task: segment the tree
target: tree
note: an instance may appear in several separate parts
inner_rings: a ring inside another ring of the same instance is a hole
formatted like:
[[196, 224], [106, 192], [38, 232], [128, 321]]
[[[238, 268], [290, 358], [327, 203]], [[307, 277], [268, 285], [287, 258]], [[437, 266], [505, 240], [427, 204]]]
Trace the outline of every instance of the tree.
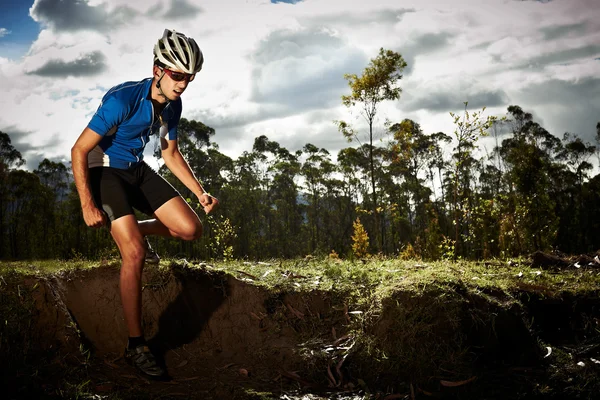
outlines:
[[307, 215], [308, 219], [311, 242], [311, 251], [320, 250], [328, 251], [332, 249], [320, 248], [324, 244], [321, 239], [322, 216], [321, 212], [323, 207], [321, 203], [322, 198], [326, 195], [330, 177], [336, 170], [335, 166], [330, 159], [330, 154], [326, 149], [317, 147], [309, 143], [303, 147], [303, 153], [307, 156], [301, 168], [301, 174], [304, 178], [304, 186], [308, 193], [309, 202]]
[[[348, 82], [351, 89], [351, 94], [342, 96], [342, 104], [349, 108], [358, 107], [360, 115], [364, 118], [368, 126], [368, 145], [362, 148], [367, 148], [368, 154], [371, 185], [372, 207], [375, 218], [375, 224], [376, 232], [379, 232], [378, 197], [376, 185], [376, 167], [374, 153], [374, 140], [373, 128], [379, 105], [385, 100], [399, 100], [402, 89], [397, 85], [402, 76], [402, 72], [407, 65], [402, 56], [398, 53], [380, 48], [379, 55], [370, 61], [369, 65], [364, 70], [361, 76], [354, 74], [345, 74], [344, 77]], [[355, 140], [362, 145], [356, 132], [346, 121], [336, 121], [339, 131], [350, 141]], [[383, 237], [376, 233], [380, 249], [382, 248]]]
[[493, 115], [483, 118], [482, 114], [485, 110], [485, 106], [481, 111], [468, 112], [468, 102], [464, 102], [465, 109], [461, 116], [450, 111], [455, 126], [454, 135], [456, 142], [453, 155], [454, 164], [451, 173], [452, 197], [452, 206], [454, 213], [454, 226], [455, 230], [454, 241], [458, 249], [458, 253], [467, 254], [466, 246], [470, 236], [468, 232], [470, 228], [468, 224], [472, 205], [472, 185], [473, 173], [477, 163], [472, 155], [479, 138], [487, 135], [487, 131], [497, 120]]
[[508, 193], [504, 196], [502, 216], [505, 221], [501, 228], [501, 241], [509, 247], [502, 246], [502, 250], [509, 254], [516, 255], [539, 250], [549, 250], [555, 242], [559, 222], [556, 211], [556, 203], [562, 192], [559, 188], [564, 180], [564, 175], [555, 161], [562, 148], [561, 141], [533, 120], [531, 114], [525, 112], [518, 106], [510, 105], [508, 109], [508, 122], [513, 130], [513, 136], [503, 140], [499, 153], [507, 169], [505, 176], [507, 180]]
[[6, 223], [7, 217], [8, 198], [11, 194], [8, 181], [11, 169], [21, 167], [25, 162], [20, 152], [12, 146], [10, 136], [0, 130], [0, 255], [8, 254], [8, 250], [6, 247], [8, 243], [5, 239], [8, 238], [8, 227]]

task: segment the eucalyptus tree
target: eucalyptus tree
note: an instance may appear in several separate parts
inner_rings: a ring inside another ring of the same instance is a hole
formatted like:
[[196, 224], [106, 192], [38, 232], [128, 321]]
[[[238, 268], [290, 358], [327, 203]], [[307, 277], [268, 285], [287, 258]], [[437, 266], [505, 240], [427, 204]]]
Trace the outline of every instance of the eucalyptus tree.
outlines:
[[42, 184], [44, 185], [54, 192], [56, 200], [60, 202], [66, 197], [70, 183], [72, 180], [70, 169], [63, 162], [55, 162], [44, 158], [33, 172], [38, 176]]
[[[201, 179], [202, 183], [210, 187], [211, 181], [215, 178], [206, 173], [208, 165], [211, 161], [209, 157], [208, 150], [212, 147], [219, 148], [210, 140], [215, 134], [215, 130], [199, 121], [185, 119], [181, 117], [178, 127], [178, 142], [179, 150], [186, 160], [194, 174]], [[190, 191], [180, 182], [176, 179], [165, 165], [162, 165], [159, 170], [171, 184], [175, 186], [185, 198], [189, 198], [191, 195]], [[157, 148], [156, 146], [154, 155], [160, 159], [160, 154], [162, 143]]]
[[557, 155], [558, 159], [564, 161], [571, 172], [575, 175], [578, 187], [581, 187], [588, 176], [588, 172], [592, 170], [594, 166], [588, 161], [596, 151], [596, 146], [584, 142], [579, 136], [566, 132], [563, 136], [562, 142], [563, 142], [562, 150]]
[[562, 192], [556, 188], [564, 184], [563, 177], [556, 159], [562, 150], [562, 142], [532, 119], [532, 115], [523, 111], [519, 106], [509, 106], [508, 111], [508, 122], [512, 128], [512, 137], [503, 140], [499, 153], [507, 169], [506, 174], [509, 185], [503, 214], [506, 218], [501, 235], [507, 236], [505, 250], [513, 254], [522, 254], [537, 250], [546, 250], [552, 247], [555, 242], [559, 222], [556, 213], [556, 202]]
[[596, 147], [584, 141], [576, 135], [566, 132], [563, 136], [561, 150], [556, 157], [565, 164], [566, 169], [563, 173], [563, 182], [569, 182], [568, 187], [556, 194], [560, 196], [554, 200], [559, 200], [556, 205], [560, 223], [557, 239], [564, 251], [574, 252], [579, 251], [588, 251], [591, 244], [588, 237], [590, 223], [589, 218], [590, 214], [584, 205], [584, 184], [588, 179], [593, 166], [589, 161], [596, 151]]
[[65, 223], [67, 215], [66, 197], [67, 199], [70, 183], [72, 182], [71, 171], [64, 163], [44, 159], [33, 172], [37, 175], [44, 190], [38, 194], [45, 197], [46, 207], [39, 211], [45, 215], [45, 222], [38, 228], [45, 239], [46, 243], [45, 250], [45, 257], [58, 256], [63, 256], [61, 249], [67, 240], [67, 231], [71, 228]]
[[479, 111], [468, 112], [468, 102], [464, 102], [465, 108], [463, 114], [450, 113], [455, 127], [453, 132], [455, 143], [452, 156], [453, 164], [449, 174], [452, 193], [452, 203], [454, 231], [454, 243], [457, 250], [456, 255], [468, 255], [471, 240], [470, 229], [471, 212], [473, 205], [472, 186], [474, 182], [474, 172], [477, 162], [473, 156], [478, 139], [488, 134], [488, 130], [498, 119], [493, 116], [482, 117], [486, 107]]
[[336, 166], [331, 162], [330, 153], [326, 149], [317, 147], [309, 143], [303, 147], [302, 151], [305, 157], [305, 160], [301, 168], [301, 174], [304, 179], [304, 187], [307, 192], [308, 202], [307, 208], [308, 228], [310, 240], [310, 248], [311, 252], [319, 250], [323, 251], [328, 249], [321, 247], [325, 244], [321, 239], [321, 229], [324, 224], [323, 216], [326, 212], [326, 205], [321, 203], [328, 193], [328, 189], [334, 189], [329, 184], [333, 174], [336, 172]]
[[[354, 74], [345, 74], [344, 78], [348, 81], [352, 94], [342, 96], [342, 104], [351, 110], [356, 108], [367, 124], [368, 128], [366, 135], [360, 135], [348, 122], [341, 120], [336, 122], [339, 131], [350, 141], [357, 141], [361, 147], [366, 150], [369, 163], [369, 168], [371, 187], [372, 210], [375, 218], [375, 232], [379, 232], [379, 223], [378, 210], [379, 204], [376, 183], [376, 171], [380, 168], [375, 159], [374, 132], [374, 126], [381, 103], [388, 100], [399, 100], [402, 89], [397, 84], [402, 78], [402, 72], [407, 65], [401, 54], [380, 48], [378, 56], [371, 60], [369, 64], [364, 70], [361, 76]], [[383, 238], [377, 233], [379, 248], [382, 248]], [[366, 143], [362, 143], [361, 136], [366, 138]]]
[[444, 189], [444, 178], [443, 180], [444, 173], [450, 166], [449, 162], [445, 159], [445, 153], [444, 149], [452, 142], [452, 138], [443, 132], [437, 132], [430, 135], [432, 147], [430, 148], [431, 157], [427, 166], [427, 176], [430, 182], [433, 195], [436, 200], [438, 199], [437, 190], [435, 182], [436, 174], [441, 193], [439, 197], [443, 200], [445, 198]]
[[305, 241], [301, 238], [302, 213], [298, 200], [299, 193], [297, 179], [299, 177], [301, 165], [298, 159], [303, 152], [299, 151], [293, 153], [281, 146], [277, 142], [269, 140], [266, 136], [262, 135], [254, 140], [253, 151], [262, 155], [267, 167], [270, 182], [268, 190], [269, 220], [270, 234], [267, 238], [271, 255], [288, 257], [300, 255], [306, 251]]
[[596, 154], [598, 163], [598, 167], [600, 170], [600, 122], [598, 122], [596, 126], [596, 130], [595, 141], [597, 146], [596, 147]]
[[425, 134], [417, 122], [405, 118], [402, 122], [391, 125], [389, 131], [393, 136], [393, 140], [389, 143], [390, 151], [389, 155], [391, 163], [389, 169], [393, 176], [401, 178], [410, 202], [407, 207], [409, 218], [415, 225], [417, 235], [426, 228], [426, 212], [424, 205], [430, 201], [433, 190], [425, 185], [423, 174], [426, 178], [428, 167], [434, 163], [441, 152], [436, 140], [437, 136]]
[[12, 144], [10, 137], [7, 133], [0, 131], [0, 255], [5, 255], [9, 251], [8, 246], [8, 242], [4, 239], [8, 238], [7, 209], [9, 202], [8, 197], [11, 193], [8, 184], [8, 180], [9, 174], [12, 169], [17, 168], [25, 164], [25, 161], [20, 153]]
[[268, 236], [267, 217], [269, 210], [268, 200], [266, 192], [263, 188], [263, 182], [261, 176], [264, 155], [254, 152], [244, 151], [233, 163], [233, 171], [229, 180], [223, 189], [229, 201], [225, 202], [227, 213], [238, 230], [236, 244], [233, 249], [239, 256], [259, 258], [267, 253], [266, 238]]
[[8, 228], [9, 256], [16, 259], [27, 259], [53, 256], [46, 251], [52, 251], [51, 247], [45, 244], [43, 228], [47, 222], [48, 213], [52, 210], [47, 206], [52, 195], [51, 190], [41, 184], [37, 175], [27, 171], [16, 169], [8, 172], [7, 183], [8, 194], [7, 205]]

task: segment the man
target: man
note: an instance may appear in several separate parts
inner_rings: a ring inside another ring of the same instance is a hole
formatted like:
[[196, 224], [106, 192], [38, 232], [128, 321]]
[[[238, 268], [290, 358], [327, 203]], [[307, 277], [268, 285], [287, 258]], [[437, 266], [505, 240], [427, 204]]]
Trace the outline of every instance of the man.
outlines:
[[[195, 240], [203, 234], [201, 220], [176, 190], [143, 161], [143, 151], [151, 134], [159, 132], [162, 158], [171, 172], [196, 195], [206, 214], [218, 206], [218, 200], [205, 191], [180, 153], [177, 142], [177, 128], [182, 109], [180, 96], [202, 68], [203, 55], [195, 41], [178, 32], [166, 29], [154, 48], [153, 77], [137, 82], [126, 82], [111, 89], [105, 94], [97, 111], [72, 148], [72, 167], [86, 225], [94, 228], [108, 226], [121, 255], [120, 291], [124, 315], [129, 337], [124, 357], [145, 375], [158, 379], [167, 373], [158, 363], [146, 345], [141, 324], [141, 277], [145, 260], [152, 252], [145, 237], [149, 235], [173, 236], [186, 240]], [[133, 207], [155, 218], [138, 222], [135, 218]]]

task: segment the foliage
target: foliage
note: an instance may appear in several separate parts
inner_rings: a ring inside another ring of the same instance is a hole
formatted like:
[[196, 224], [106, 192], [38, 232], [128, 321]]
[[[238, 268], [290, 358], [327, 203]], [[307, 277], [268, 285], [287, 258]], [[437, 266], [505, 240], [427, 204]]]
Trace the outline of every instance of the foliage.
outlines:
[[368, 251], [369, 247], [369, 239], [368, 235], [363, 226], [358, 216], [353, 224], [354, 232], [352, 236], [352, 250], [354, 257], [359, 258], [363, 258], [369, 255]]
[[213, 217], [208, 217], [209, 224], [211, 224], [213, 233], [210, 244], [210, 247], [215, 258], [230, 261], [234, 259], [233, 243], [237, 235], [234, 228], [228, 218], [223, 219], [220, 223]]
[[364, 154], [368, 161], [368, 172], [371, 188], [371, 207], [374, 217], [374, 226], [372, 231], [380, 250], [383, 245], [384, 237], [380, 235], [380, 219], [378, 211], [380, 207], [378, 195], [376, 171], [380, 170], [381, 163], [374, 145], [374, 125], [380, 104], [387, 100], [398, 100], [402, 89], [397, 85], [402, 76], [402, 71], [407, 65], [402, 56], [398, 53], [380, 48], [378, 56], [370, 61], [369, 65], [364, 70], [361, 76], [354, 74], [345, 74], [344, 78], [348, 81], [352, 94], [342, 96], [342, 104], [351, 109], [355, 107], [359, 107], [359, 112], [368, 124], [367, 143], [361, 143], [360, 137], [354, 128], [345, 121], [335, 121], [339, 131], [350, 141], [354, 140], [359, 143]]

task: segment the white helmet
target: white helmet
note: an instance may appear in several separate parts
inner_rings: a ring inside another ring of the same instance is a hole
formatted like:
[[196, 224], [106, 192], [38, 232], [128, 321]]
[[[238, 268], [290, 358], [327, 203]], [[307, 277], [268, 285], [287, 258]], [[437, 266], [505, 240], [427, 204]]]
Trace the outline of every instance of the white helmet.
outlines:
[[194, 74], [200, 71], [204, 61], [202, 53], [195, 40], [173, 30], [165, 29], [162, 38], [159, 39], [154, 48], [154, 63], [160, 66], [181, 71], [188, 74]]

